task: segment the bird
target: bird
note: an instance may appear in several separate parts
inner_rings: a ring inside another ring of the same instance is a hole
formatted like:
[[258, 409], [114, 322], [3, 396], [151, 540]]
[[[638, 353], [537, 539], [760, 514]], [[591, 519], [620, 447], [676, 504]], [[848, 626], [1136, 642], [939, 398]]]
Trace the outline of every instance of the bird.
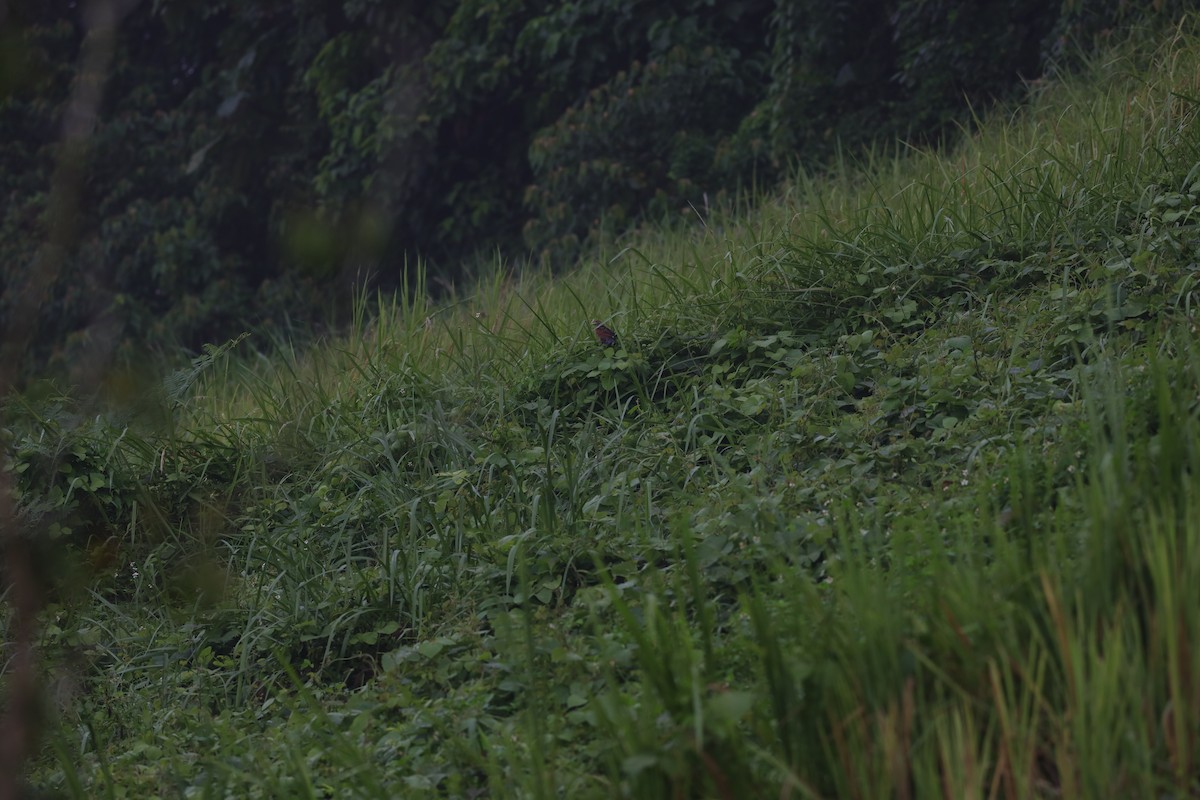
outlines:
[[592, 323], [596, 337], [602, 346], [615, 348], [618, 347], [618, 337], [613, 331], [599, 320], [593, 319]]

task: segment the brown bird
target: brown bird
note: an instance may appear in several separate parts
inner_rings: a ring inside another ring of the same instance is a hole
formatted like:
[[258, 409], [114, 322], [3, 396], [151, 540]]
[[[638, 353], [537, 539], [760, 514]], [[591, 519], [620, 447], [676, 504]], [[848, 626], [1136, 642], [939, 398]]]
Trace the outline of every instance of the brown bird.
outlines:
[[616, 334], [608, 327], [598, 320], [593, 319], [592, 322], [596, 337], [602, 346], [607, 347], [618, 347], [618, 339]]

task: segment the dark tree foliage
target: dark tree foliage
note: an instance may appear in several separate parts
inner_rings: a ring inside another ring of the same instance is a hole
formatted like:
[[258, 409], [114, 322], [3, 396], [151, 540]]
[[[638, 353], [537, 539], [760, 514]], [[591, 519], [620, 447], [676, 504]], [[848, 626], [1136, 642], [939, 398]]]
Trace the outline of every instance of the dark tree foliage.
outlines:
[[[131, 346], [196, 346], [257, 323], [330, 320], [363, 277], [394, 287], [417, 255], [429, 261], [440, 281], [456, 281], [471, 254], [490, 251], [565, 264], [602, 230], [619, 231], [650, 215], [673, 214], [751, 185], [770, 187], [794, 160], [819, 165], [836, 148], [881, 139], [939, 140], [966, 111], [1012, 95], [1077, 42], [1087, 45], [1124, 25], [1173, 18], [1188, 5], [1184, 0], [1080, 0], [960, 3], [949, 0], [438, 0], [417, 4], [364, 0], [141, 0], [124, 16], [99, 123], [92, 134], [68, 258], [45, 299], [35, 361], [67, 361], [90, 339], [106, 335]], [[0, 32], [0, 286], [5, 317], [45, 238], [48, 191], [58, 155], [62, 118], [84, 32], [80, 3], [15, 0]]]

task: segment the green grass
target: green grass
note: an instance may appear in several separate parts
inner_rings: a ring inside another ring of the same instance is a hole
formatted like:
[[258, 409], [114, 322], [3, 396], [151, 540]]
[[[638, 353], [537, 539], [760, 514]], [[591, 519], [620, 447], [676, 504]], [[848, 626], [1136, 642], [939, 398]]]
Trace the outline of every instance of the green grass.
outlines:
[[[210, 352], [163, 383], [124, 373], [109, 380], [110, 412], [81, 414], [75, 401], [44, 394], [8, 408], [6, 427], [24, 510], [51, 563], [42, 632], [49, 724], [30, 781], [65, 796], [308, 797], [1190, 797], [1200, 790], [1200, 362], [1195, 323], [1200, 235], [1200, 39], [1181, 32], [1153, 45], [1130, 44], [1097, 58], [1084, 75], [1033, 86], [1027, 107], [980, 122], [951, 151], [877, 153], [793, 180], [784, 194], [638, 233], [563, 276], [494, 274], [473, 292], [434, 308], [421, 292], [364, 301], [350, 335], [306, 349], [252, 335]], [[621, 349], [600, 349], [586, 322], [598, 316], [620, 332]]]

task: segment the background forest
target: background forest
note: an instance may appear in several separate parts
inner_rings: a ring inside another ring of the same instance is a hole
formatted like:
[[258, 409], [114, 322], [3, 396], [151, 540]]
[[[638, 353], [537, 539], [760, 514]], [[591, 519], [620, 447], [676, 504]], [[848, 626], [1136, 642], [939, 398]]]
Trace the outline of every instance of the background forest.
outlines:
[[698, 215], [723, 198], [775, 187], [795, 163], [821, 166], [838, 150], [873, 142], [935, 141], [980, 109], [1060, 65], [1075, 43], [1089, 46], [1124, 23], [1174, 13], [1184, 0], [1021, 0], [968, 4], [944, 0], [614, 0], [440, 0], [415, 4], [359, 0], [222, 0], [200, 3], [160, 0], [117, 4], [116, 36], [94, 131], [79, 159], [82, 186], [53, 276], [38, 276], [37, 250], [47, 237], [51, 178], [63, 158], [63, 115], [88, 25], [78, 2], [10, 2], [0, 35], [0, 285], [5, 328], [21, 305], [41, 308], [37, 329], [19, 337], [26, 364], [64, 364], [104, 351], [198, 346], [264, 323], [334, 323], [344, 318], [356, 285], [396, 288], [410, 280], [417, 259], [429, 265], [434, 288], [463, 284], [496, 254], [515, 269], [530, 262], [560, 268], [590, 244], [645, 220]]

